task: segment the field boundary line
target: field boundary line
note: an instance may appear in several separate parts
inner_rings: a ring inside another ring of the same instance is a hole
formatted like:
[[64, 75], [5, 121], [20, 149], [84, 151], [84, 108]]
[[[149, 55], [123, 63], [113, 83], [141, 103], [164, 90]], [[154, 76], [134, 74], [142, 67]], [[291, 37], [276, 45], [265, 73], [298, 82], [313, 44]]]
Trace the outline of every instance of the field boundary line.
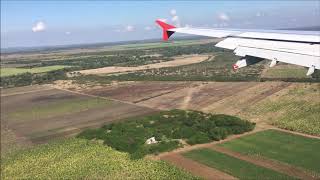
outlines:
[[63, 91], [72, 93], [80, 95], [82, 95], [90, 97], [99, 98], [111, 101], [120, 102], [120, 103], [129, 104], [134, 106], [143, 107], [141, 108], [146, 108], [158, 111], [160, 110], [153, 108], [139, 104], [131, 103], [133, 102], [124, 101], [108, 97], [105, 97], [96, 95], [88, 94], [76, 91], [74, 91], [66, 89], [55, 87], [52, 88]]
[[271, 159], [263, 158], [258, 158], [251, 156], [245, 155], [222, 147], [216, 146], [211, 146], [209, 149], [222, 153], [241, 160], [269, 169], [285, 174], [299, 178], [303, 179], [314, 180], [318, 178], [296, 167], [279, 162], [275, 161]]
[[223, 140], [210, 142], [210, 143], [201, 144], [191, 145], [193, 146], [188, 146], [176, 149], [172, 151], [168, 152], [161, 153], [155, 156], [150, 157], [150, 159], [160, 159], [163, 157], [168, 156], [173, 153], [182, 153], [187, 152], [193, 150], [204, 148], [207, 148], [213, 146], [213, 145], [223, 143], [232, 140], [248, 135], [267, 130], [269, 130], [269, 128], [264, 128], [266, 129], [256, 129], [252, 131], [241, 134], [236, 135], [232, 135]]
[[292, 131], [290, 130], [283, 129], [276, 127], [275, 128], [274, 126], [270, 128], [272, 129], [288, 133], [296, 135], [305, 136], [303, 137], [318, 139], [320, 140], [320, 137], [318, 136], [304, 133]]
[[27, 91], [14, 93], [5, 94], [1, 94], [1, 97], [13, 96], [14, 95], [26, 94], [36, 92], [43, 91], [52, 90], [55, 88], [49, 87], [48, 87], [44, 89], [35, 90], [31, 91]]
[[161, 159], [166, 161], [177, 166], [182, 168], [197, 176], [202, 177], [205, 179], [211, 180], [218, 179], [229, 180], [233, 180], [238, 179], [226, 173], [216, 169], [197, 162], [188, 158], [183, 157], [181, 154], [177, 153], [176, 153], [168, 156], [166, 156], [162, 158]]
[[132, 102], [136, 104], [137, 103], [142, 103], [142, 102], [150, 100], [155, 98], [158, 97], [168, 94], [175, 92], [179, 90], [181, 90], [187, 87], [183, 87], [173, 90], [161, 93], [153, 96], [144, 98], [134, 101]]

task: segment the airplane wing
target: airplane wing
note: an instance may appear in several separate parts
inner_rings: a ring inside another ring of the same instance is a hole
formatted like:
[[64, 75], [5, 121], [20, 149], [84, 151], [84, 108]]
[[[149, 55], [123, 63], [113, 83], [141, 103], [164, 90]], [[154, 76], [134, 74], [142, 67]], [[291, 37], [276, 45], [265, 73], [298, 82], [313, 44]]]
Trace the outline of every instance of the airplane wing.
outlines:
[[307, 76], [313, 74], [316, 69], [320, 69], [320, 31], [298, 31], [276, 30], [257, 30], [235, 29], [205, 29], [184, 27], [182, 28], [178, 28], [165, 22], [160, 20], [156, 20], [156, 23], [160, 25], [163, 30], [163, 40], [168, 40], [173, 33], [180, 33], [212, 37], [221, 38], [225, 38], [214, 46], [233, 50], [236, 55], [241, 57], [243, 57], [232, 66], [234, 70], [262, 61], [263, 59], [267, 59], [271, 60], [270, 67], [274, 66], [279, 62], [283, 62], [303, 66], [308, 68]]

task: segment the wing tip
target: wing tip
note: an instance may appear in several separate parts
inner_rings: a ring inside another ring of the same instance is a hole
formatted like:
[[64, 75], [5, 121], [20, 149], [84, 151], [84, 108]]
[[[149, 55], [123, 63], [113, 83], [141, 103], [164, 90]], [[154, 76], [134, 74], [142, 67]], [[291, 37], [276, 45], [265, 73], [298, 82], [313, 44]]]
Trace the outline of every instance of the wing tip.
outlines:
[[163, 40], [166, 41], [168, 40], [170, 36], [174, 33], [174, 31], [170, 31], [170, 29], [172, 29], [176, 28], [176, 27], [165, 22], [165, 20], [159, 19], [158, 18], [155, 22], [163, 29]]

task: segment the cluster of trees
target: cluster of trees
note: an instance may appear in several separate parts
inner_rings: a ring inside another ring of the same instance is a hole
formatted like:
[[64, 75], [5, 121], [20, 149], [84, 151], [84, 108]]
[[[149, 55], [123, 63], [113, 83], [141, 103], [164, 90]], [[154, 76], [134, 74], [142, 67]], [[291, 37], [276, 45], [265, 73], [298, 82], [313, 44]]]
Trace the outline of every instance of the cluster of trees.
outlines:
[[[241, 119], [237, 117], [220, 114], [220, 115], [207, 114], [205, 113], [194, 111], [173, 110], [157, 113], [149, 116], [131, 119], [126, 120], [128, 121], [109, 124], [97, 129], [89, 129], [84, 131], [78, 135], [79, 138], [92, 139], [98, 139], [103, 140], [105, 144], [118, 150], [130, 153], [135, 158], [140, 158], [147, 154], [151, 154], [169, 151], [181, 146], [179, 142], [180, 139], [186, 140], [187, 143], [193, 145], [193, 144], [206, 143], [215, 140], [221, 140], [232, 134], [240, 134], [252, 130], [255, 126], [255, 124]], [[146, 140], [154, 136], [158, 143], [149, 145], [145, 144]]]
[[56, 80], [66, 79], [67, 77], [65, 72], [69, 70], [64, 69], [60, 69], [60, 70], [51, 71], [44, 73], [33, 74], [31, 73], [24, 73], [11, 76], [9, 76], [1, 77], [1, 87], [6, 88], [12, 87], [25, 86], [35, 84], [40, 84], [49, 83]]
[[232, 65], [239, 59], [231, 52], [227, 52], [221, 53], [215, 53], [215, 57], [210, 60], [195, 64], [183, 66], [164, 68], [157, 69], [153, 69], [142, 71], [125, 74], [108, 76], [106, 78], [110, 80], [133, 81], [150, 81], [148, 80], [155, 81], [259, 81], [261, 73], [264, 67], [264, 63], [257, 64], [241, 69], [237, 72], [233, 72]]
[[176, 56], [180, 55], [193, 54], [200, 54], [218, 52], [222, 52], [227, 51], [220, 48], [214, 47], [215, 43], [208, 43], [206, 44], [199, 44], [184, 46], [176, 46], [153, 49], [153, 52], [162, 54], [163, 56], [168, 57]]

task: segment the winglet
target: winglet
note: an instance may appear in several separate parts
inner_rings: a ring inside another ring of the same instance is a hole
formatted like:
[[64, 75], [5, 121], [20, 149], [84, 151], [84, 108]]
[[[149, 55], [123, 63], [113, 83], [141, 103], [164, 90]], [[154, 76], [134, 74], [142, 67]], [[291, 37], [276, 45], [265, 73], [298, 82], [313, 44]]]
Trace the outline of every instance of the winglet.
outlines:
[[170, 31], [170, 29], [176, 28], [175, 26], [168, 24], [163, 21], [158, 19], [157, 21], [156, 19], [156, 23], [163, 29], [163, 40], [166, 41], [167, 41], [172, 34], [174, 34], [174, 31]]

